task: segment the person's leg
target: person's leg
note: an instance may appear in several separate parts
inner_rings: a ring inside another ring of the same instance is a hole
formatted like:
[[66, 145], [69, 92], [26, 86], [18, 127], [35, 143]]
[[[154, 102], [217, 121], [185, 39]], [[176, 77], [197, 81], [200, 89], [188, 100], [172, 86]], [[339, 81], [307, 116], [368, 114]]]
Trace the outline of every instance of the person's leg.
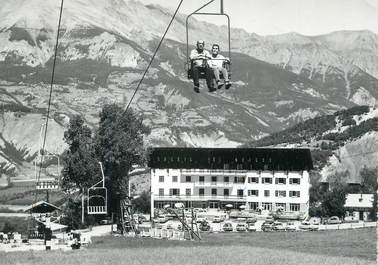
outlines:
[[206, 80], [207, 86], [209, 90], [209, 92], [211, 92], [215, 91], [213, 83], [214, 73], [212, 69], [213, 68], [208, 67], [207, 66], [205, 70], [206, 76]]
[[224, 80], [225, 82], [229, 81], [228, 78], [228, 73], [227, 69], [222, 67], [221, 69], [220, 69], [223, 75]]
[[231, 83], [229, 81], [228, 73], [227, 69], [222, 67], [221, 70], [224, 78], [225, 84], [225, 88], [228, 89], [231, 87]]
[[192, 71], [192, 75], [194, 86], [194, 88], [195, 92], [199, 93], [199, 67], [197, 66], [193, 66]]
[[215, 77], [216, 82], [219, 82], [220, 78], [220, 73], [218, 68], [217, 67], [213, 67], [212, 69]]

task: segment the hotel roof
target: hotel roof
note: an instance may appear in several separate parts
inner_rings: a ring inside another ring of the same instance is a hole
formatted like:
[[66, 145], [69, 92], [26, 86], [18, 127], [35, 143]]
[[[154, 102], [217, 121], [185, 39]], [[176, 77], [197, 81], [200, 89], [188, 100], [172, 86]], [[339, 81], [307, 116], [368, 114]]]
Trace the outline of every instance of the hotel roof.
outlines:
[[192, 169], [215, 169], [238, 170], [265, 170], [288, 171], [300, 171], [313, 169], [313, 164], [310, 149], [270, 148], [203, 148], [159, 147], [150, 149], [148, 164], [150, 168]]

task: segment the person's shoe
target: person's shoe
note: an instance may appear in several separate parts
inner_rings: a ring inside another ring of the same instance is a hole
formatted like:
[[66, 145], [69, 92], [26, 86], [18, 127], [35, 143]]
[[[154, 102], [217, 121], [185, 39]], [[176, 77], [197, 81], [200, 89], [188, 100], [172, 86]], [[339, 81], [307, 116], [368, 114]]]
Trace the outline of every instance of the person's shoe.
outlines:
[[222, 82], [221, 84], [219, 80], [216, 81], [217, 87], [217, 89], [221, 89], [222, 88], [224, 84]]
[[226, 80], [228, 81], [225, 81], [225, 89], [229, 89], [231, 86], [231, 85], [230, 81]]
[[197, 93], [200, 93], [199, 86], [195, 85], [194, 87], [194, 91]]
[[213, 92], [217, 90], [217, 89], [213, 87], [209, 87], [209, 92]]

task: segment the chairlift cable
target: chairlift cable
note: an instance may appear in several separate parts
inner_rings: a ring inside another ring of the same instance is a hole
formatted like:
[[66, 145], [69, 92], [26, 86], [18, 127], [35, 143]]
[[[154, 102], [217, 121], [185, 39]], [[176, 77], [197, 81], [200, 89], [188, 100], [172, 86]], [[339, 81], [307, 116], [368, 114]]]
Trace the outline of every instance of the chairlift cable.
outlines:
[[[40, 165], [37, 180], [37, 185], [39, 183], [42, 167], [43, 160], [45, 145], [46, 147], [47, 132], [50, 113], [51, 107], [52, 94], [54, 81], [55, 70], [57, 55], [58, 45], [59, 35], [61, 24], [62, 12], [63, 10], [64, 0], [61, 0], [58, 25], [56, 38], [54, 56], [52, 72], [50, 84], [49, 98], [48, 102], [48, 106], [46, 116], [46, 123], [44, 133], [42, 148], [42, 151]], [[36, 201], [37, 199], [37, 193], [36, 191], [35, 200]]]
[[142, 77], [139, 82], [128, 104], [125, 109], [124, 113], [126, 113], [130, 106], [135, 96], [149, 69], [165, 37], [170, 27], [174, 20], [183, 1], [184, 0], [181, 0], [179, 4], [166, 29], [155, 51], [147, 67], [144, 72]]

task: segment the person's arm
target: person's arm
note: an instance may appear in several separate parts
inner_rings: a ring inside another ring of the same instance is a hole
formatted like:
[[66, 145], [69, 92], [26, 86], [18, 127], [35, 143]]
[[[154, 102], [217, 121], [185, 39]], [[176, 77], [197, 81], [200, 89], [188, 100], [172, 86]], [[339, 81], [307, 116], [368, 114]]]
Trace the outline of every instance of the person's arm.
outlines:
[[190, 55], [190, 59], [193, 60], [197, 58], [198, 56], [198, 52], [196, 50], [192, 50]]

